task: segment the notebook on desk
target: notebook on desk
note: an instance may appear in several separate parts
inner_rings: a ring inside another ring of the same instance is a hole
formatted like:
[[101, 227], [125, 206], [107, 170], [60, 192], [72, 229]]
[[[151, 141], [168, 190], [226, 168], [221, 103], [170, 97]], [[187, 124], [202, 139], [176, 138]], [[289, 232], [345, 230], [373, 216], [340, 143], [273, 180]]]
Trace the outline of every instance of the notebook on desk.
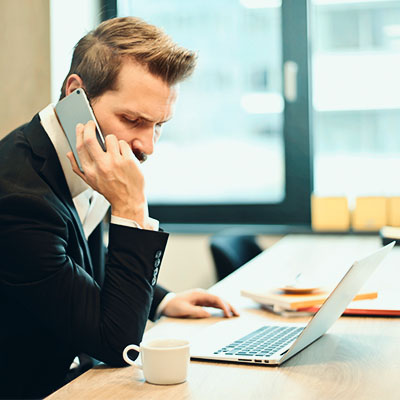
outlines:
[[191, 343], [191, 358], [214, 361], [226, 361], [244, 363], [256, 363], [266, 365], [280, 365], [322, 336], [342, 314], [354, 297], [393, 247], [393, 242], [358, 261], [354, 262], [345, 275], [314, 316], [307, 324], [256, 324], [251, 326], [241, 323], [240, 319], [224, 321], [204, 329], [198, 337]]

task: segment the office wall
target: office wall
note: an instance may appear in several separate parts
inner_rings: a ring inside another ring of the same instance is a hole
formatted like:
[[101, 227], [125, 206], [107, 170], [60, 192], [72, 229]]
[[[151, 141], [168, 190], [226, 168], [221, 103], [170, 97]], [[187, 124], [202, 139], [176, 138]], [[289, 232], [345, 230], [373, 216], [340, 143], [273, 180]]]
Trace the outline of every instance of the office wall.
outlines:
[[33, 115], [49, 103], [58, 100], [60, 88], [65, 75], [68, 71], [73, 49], [79, 38], [95, 27], [100, 21], [100, 0], [70, 0], [66, 1], [54, 0], [0, 0], [0, 48], [1, 52], [0, 75], [0, 138], [19, 125], [30, 120]]
[[196, 287], [207, 288], [214, 284], [216, 280], [216, 276], [211, 255], [208, 248], [208, 236], [204, 235], [195, 235], [171, 234], [169, 238], [159, 277], [159, 283], [170, 290], [176, 291], [180, 291]]
[[0, 0], [0, 49], [1, 53], [0, 74], [0, 138], [19, 125], [30, 120], [33, 115], [50, 102], [50, 31], [49, 0]]
[[[199, 234], [171, 234], [168, 243], [159, 277], [159, 283], [172, 291], [180, 291], [197, 287], [206, 289], [213, 285], [216, 281], [216, 276], [215, 269], [209, 247], [209, 235]], [[280, 236], [262, 235], [258, 237], [258, 242], [263, 249], [268, 248], [279, 240]]]

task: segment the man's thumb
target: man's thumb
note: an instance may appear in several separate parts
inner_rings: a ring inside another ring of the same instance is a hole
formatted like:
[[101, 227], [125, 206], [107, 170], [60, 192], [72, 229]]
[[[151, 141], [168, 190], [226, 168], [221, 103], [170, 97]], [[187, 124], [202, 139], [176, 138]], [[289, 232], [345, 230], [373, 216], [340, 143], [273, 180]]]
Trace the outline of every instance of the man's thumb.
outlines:
[[198, 306], [193, 306], [192, 315], [193, 318], [206, 318], [211, 316], [212, 315], [203, 308], [204, 307]]

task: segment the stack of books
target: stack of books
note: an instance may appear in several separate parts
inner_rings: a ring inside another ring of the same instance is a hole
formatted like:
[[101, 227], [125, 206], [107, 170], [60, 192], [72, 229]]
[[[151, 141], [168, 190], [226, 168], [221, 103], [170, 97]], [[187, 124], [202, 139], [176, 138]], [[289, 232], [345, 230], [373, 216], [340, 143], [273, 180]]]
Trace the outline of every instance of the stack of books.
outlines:
[[[314, 314], [319, 308], [330, 294], [330, 292], [322, 289], [313, 291], [312, 293], [288, 293], [279, 289], [273, 289], [265, 292], [261, 292], [246, 290], [241, 290], [241, 295], [250, 298], [262, 305], [263, 308], [283, 316], [301, 316]], [[357, 294], [353, 300], [356, 301], [370, 299], [376, 299], [379, 294], [375, 291], [369, 291]], [[354, 310], [354, 308], [346, 309], [345, 313], [352, 314], [357, 314], [356, 312], [352, 313], [348, 310]], [[350, 306], [354, 306], [352, 302]]]

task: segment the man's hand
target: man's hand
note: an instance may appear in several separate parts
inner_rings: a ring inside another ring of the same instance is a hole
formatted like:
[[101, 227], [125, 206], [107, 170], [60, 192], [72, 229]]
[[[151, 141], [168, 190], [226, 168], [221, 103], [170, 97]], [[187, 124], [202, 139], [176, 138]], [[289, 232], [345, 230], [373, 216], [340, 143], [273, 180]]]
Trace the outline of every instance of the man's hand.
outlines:
[[115, 135], [107, 135], [105, 139], [107, 151], [103, 151], [98, 142], [95, 131], [95, 125], [93, 121], [89, 121], [86, 125], [78, 124], [76, 129], [77, 139], [77, 150], [84, 173], [80, 171], [73, 156], [72, 152], [67, 154], [72, 166], [74, 172], [80, 176], [85, 182], [95, 190], [100, 193], [110, 202], [112, 210], [112, 214], [116, 216], [133, 220], [140, 224], [142, 227], [146, 228], [148, 216], [148, 209], [144, 189], [145, 184], [143, 175], [140, 169], [140, 163], [135, 156], [127, 143], [121, 140], [119, 142]]
[[224, 301], [219, 297], [201, 289], [196, 289], [182, 292], [177, 294], [174, 298], [169, 301], [162, 312], [165, 316], [174, 317], [201, 318], [211, 317], [211, 314], [202, 307], [212, 307], [220, 309], [223, 311], [225, 317], [239, 316], [239, 314], [234, 307]]

